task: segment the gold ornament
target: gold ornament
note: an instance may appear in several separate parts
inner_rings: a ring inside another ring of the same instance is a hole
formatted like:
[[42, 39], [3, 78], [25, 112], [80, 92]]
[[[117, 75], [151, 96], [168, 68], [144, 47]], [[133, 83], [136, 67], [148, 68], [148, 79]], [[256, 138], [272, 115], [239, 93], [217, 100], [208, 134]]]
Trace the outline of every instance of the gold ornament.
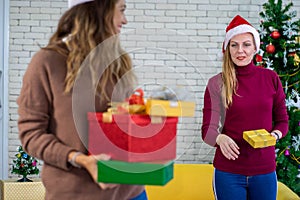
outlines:
[[300, 36], [296, 36], [298, 37], [295, 37], [296, 43], [299, 43], [300, 45]]
[[295, 66], [299, 65], [300, 61], [300, 59], [298, 55], [297, 54], [296, 52], [294, 55], [294, 64]]

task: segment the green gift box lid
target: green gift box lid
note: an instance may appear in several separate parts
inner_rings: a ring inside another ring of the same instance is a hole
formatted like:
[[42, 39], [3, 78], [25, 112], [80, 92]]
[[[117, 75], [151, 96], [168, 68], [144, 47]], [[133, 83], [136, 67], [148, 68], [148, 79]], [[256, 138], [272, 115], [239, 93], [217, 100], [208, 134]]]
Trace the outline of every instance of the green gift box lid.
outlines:
[[173, 179], [173, 169], [174, 161], [167, 161], [159, 163], [132, 162], [127, 162], [111, 160], [106, 161], [98, 161], [98, 182], [109, 183], [129, 184], [144, 185], [164, 185]]

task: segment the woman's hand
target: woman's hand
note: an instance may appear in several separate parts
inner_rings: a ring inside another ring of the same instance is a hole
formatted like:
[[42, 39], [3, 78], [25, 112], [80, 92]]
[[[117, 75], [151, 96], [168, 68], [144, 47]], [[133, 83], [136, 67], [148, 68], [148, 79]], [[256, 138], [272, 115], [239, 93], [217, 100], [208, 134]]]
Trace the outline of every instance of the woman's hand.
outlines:
[[[89, 156], [82, 154], [81, 154], [77, 156], [75, 162], [82, 167], [84, 167], [88, 172], [91, 176], [93, 178], [94, 182], [98, 184], [100, 188], [104, 189], [109, 189], [114, 188], [118, 186], [118, 184], [113, 184], [99, 183], [97, 179], [98, 179], [98, 174], [97, 161], [100, 160], [109, 160], [110, 158], [111, 157], [105, 154], [95, 155], [89, 155]], [[72, 153], [73, 154], [76, 152], [71, 152], [68, 157], [72, 157]]]
[[219, 134], [216, 139], [216, 142], [220, 147], [222, 153], [227, 159], [232, 160], [230, 159], [234, 160], [238, 158], [239, 152], [239, 148], [235, 141], [228, 136], [224, 134]]

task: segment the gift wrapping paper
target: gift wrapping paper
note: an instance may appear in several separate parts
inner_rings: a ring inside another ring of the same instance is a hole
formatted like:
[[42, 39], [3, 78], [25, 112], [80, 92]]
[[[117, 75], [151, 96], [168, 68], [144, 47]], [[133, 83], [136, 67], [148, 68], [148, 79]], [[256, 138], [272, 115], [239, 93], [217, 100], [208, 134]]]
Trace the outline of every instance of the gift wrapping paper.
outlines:
[[161, 116], [186, 117], [190, 117], [194, 116], [195, 108], [195, 102], [179, 101], [160, 100], [154, 99], [148, 99], [146, 103], [146, 112], [148, 115], [157, 116]]
[[0, 194], [1, 200], [44, 200], [45, 198], [45, 189], [41, 181], [39, 180], [33, 180], [33, 182], [18, 182], [14, 179], [9, 179], [11, 180], [0, 180], [0, 188], [1, 186]]
[[276, 140], [269, 132], [264, 129], [259, 129], [257, 130], [244, 131], [243, 133], [243, 137], [252, 147], [257, 148], [261, 148], [270, 146], [274, 146], [276, 144]]
[[98, 182], [112, 183], [127, 184], [150, 185], [166, 185], [169, 181], [173, 179], [173, 171], [174, 161], [167, 161], [159, 163], [147, 163], [139, 162], [133, 163], [118, 161], [110, 160], [108, 161], [98, 161]]
[[[176, 136], [178, 117], [151, 117], [147, 115], [131, 114], [114, 114], [107, 120], [107, 116], [102, 113], [90, 113], [88, 113], [89, 127], [88, 149], [89, 153], [95, 155], [103, 153], [109, 154], [113, 160], [132, 162], [149, 162], [167, 160], [172, 160], [176, 158]], [[104, 118], [108, 121], [103, 122]]]

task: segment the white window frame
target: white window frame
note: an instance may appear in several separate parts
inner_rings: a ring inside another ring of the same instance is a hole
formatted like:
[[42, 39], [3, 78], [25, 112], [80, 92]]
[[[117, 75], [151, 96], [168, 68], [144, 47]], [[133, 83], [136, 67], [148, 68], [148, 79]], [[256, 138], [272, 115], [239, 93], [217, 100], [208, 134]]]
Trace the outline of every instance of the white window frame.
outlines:
[[8, 163], [8, 120], [8, 98], [8, 83], [9, 77], [8, 79], [8, 75], [9, 58], [8, 60], [9, 52], [9, 0], [1, 0], [0, 3], [0, 69], [2, 73], [0, 81], [0, 98], [1, 102], [0, 115], [0, 161], [0, 179], [7, 179], [8, 177], [9, 166]]

